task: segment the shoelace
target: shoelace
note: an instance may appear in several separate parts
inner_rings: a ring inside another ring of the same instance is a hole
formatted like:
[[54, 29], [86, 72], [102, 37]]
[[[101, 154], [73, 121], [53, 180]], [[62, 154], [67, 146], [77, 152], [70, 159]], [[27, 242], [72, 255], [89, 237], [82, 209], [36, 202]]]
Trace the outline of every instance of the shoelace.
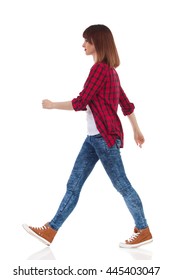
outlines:
[[49, 226], [45, 225], [41, 227], [33, 227], [38, 230], [43, 230], [47, 229], [47, 227]]
[[131, 242], [135, 239], [140, 235], [140, 232], [136, 232], [138, 233], [133, 233], [132, 235], [128, 240], [128, 242]]

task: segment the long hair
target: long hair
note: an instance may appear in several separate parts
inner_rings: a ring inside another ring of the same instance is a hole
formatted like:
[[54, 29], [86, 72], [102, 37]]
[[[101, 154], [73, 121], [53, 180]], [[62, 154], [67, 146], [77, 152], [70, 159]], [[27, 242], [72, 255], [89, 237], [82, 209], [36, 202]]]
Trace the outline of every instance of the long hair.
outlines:
[[117, 50], [112, 33], [108, 27], [104, 25], [100, 24], [96, 24], [98, 25], [92, 25], [87, 28], [83, 33], [83, 37], [91, 44], [94, 44], [96, 50], [97, 56], [97, 62], [104, 62], [110, 66], [115, 68], [119, 66], [120, 62]]

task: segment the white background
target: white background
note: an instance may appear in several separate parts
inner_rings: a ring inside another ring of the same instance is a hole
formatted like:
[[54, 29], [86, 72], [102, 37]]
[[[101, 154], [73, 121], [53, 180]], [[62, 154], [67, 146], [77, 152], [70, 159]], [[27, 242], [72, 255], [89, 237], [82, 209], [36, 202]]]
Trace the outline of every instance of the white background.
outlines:
[[[166, 259], [168, 272], [169, 264], [168, 254], [172, 249], [172, 194], [172, 116], [172, 71], [173, 57], [171, 1], [137, 0], [77, 1], [11, 0], [1, 0], [0, 5], [0, 141], [0, 175], [1, 255], [4, 262], [4, 271], [8, 269], [12, 279], [12, 269], [19, 265], [26, 267], [44, 259], [47, 267], [51, 266], [49, 259], [59, 266], [75, 265], [84, 267], [91, 265], [99, 268], [108, 265], [132, 265], [134, 261], [139, 260], [146, 265], [163, 266]], [[128, 119], [119, 111], [125, 134], [125, 147], [121, 151], [127, 175], [142, 199], [147, 219], [154, 238], [154, 242], [138, 250], [123, 250], [118, 248], [118, 242], [131, 236], [134, 226], [133, 221], [122, 199], [112, 186], [99, 162], [84, 186], [77, 207], [65, 223], [57, 235], [51, 247], [46, 249], [44, 245], [27, 234], [22, 228], [22, 223], [27, 223], [33, 226], [41, 226], [53, 217], [65, 192], [66, 184], [74, 162], [86, 134], [85, 112], [68, 112], [43, 110], [41, 104], [42, 99], [46, 98], [56, 101], [70, 100], [78, 95], [82, 88], [93, 62], [91, 57], [86, 57], [82, 45], [83, 41], [82, 34], [87, 26], [99, 23], [105, 24], [112, 30], [122, 65], [117, 69], [123, 87], [128, 97], [136, 106], [135, 113], [146, 140], [142, 150], [136, 146]]]

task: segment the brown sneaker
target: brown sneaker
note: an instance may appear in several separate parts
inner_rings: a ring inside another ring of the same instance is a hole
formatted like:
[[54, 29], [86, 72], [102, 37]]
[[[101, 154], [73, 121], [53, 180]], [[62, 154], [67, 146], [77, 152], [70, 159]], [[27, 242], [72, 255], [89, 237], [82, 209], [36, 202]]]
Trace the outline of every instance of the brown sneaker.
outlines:
[[29, 233], [40, 240], [41, 241], [45, 244], [49, 246], [53, 240], [57, 232], [57, 231], [51, 228], [48, 223], [43, 226], [41, 227], [32, 227], [25, 224], [23, 224], [23, 228]]
[[152, 242], [152, 237], [151, 233], [149, 229], [149, 227], [140, 230], [135, 227], [134, 230], [134, 232], [130, 238], [123, 243], [122, 241], [119, 245], [119, 246], [123, 248], [135, 248], [148, 243], [151, 242]]

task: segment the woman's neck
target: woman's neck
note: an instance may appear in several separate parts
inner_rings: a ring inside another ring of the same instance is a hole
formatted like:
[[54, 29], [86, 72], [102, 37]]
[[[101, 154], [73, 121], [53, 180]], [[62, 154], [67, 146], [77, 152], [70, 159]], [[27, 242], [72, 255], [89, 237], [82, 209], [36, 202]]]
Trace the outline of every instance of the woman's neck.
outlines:
[[93, 55], [93, 59], [96, 64], [97, 61], [97, 54], [95, 52]]

